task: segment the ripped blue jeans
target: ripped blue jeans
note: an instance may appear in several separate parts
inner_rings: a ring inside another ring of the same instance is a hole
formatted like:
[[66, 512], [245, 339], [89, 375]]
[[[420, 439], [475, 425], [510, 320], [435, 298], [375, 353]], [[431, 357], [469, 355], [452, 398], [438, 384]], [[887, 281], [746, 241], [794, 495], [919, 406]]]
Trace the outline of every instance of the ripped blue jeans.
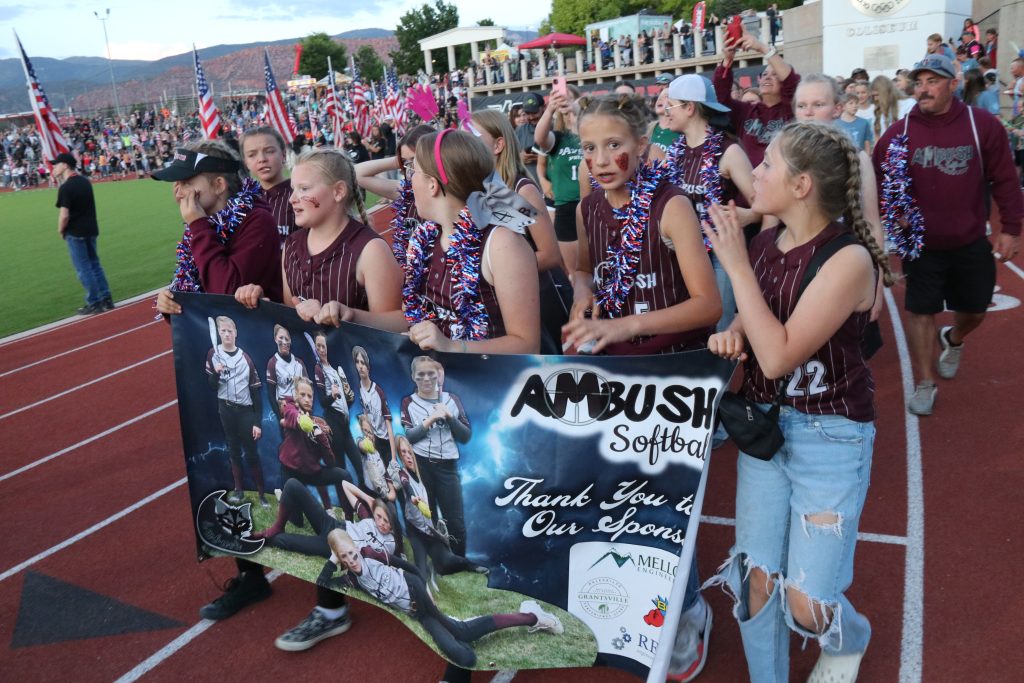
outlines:
[[[858, 526], [868, 487], [875, 429], [874, 424], [856, 422], [840, 416], [806, 414], [784, 406], [779, 416], [786, 443], [770, 462], [739, 454], [736, 511], [736, 543], [718, 574], [705, 585], [720, 585], [735, 598], [734, 615], [738, 620], [752, 682], [784, 682], [789, 680], [789, 631], [817, 640], [824, 651], [837, 655], [864, 652], [872, 633], [868, 620], [855, 609], [843, 593], [851, 586]], [[748, 609], [750, 571], [757, 567], [769, 577], [770, 600], [752, 619]], [[806, 605], [817, 622], [813, 631], [795, 621], [788, 600], [800, 597], [790, 591], [797, 591], [827, 610], [824, 618], [819, 606]]]

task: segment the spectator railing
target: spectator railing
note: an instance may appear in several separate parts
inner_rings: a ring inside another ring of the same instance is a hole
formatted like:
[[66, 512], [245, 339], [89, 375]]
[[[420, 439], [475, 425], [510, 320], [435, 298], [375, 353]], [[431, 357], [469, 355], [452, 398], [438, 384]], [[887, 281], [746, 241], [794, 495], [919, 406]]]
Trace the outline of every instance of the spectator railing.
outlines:
[[[634, 44], [627, 50], [621, 49], [616, 40], [611, 46], [610, 57], [602, 57], [600, 49], [596, 44], [589, 50], [576, 50], [574, 58], [566, 59], [565, 54], [558, 52], [546, 63], [541, 59], [522, 58], [514, 63], [510, 60], [485, 68], [466, 68], [464, 80], [471, 96], [484, 96], [549, 88], [554, 76], [565, 76], [577, 84], [613, 82], [620, 80], [638, 80], [655, 77], [663, 73], [678, 75], [688, 72], [711, 71], [723, 58], [724, 23], [715, 27], [714, 31], [706, 30], [701, 38], [700, 53], [696, 54], [696, 38], [672, 33], [670, 41], [652, 38], [648, 55], [641, 54], [642, 48]], [[741, 52], [736, 55], [735, 66], [742, 68], [763, 63], [763, 56], [756, 52]], [[759, 39], [766, 43], [771, 33], [767, 16], [760, 16]], [[783, 38], [780, 30], [775, 45], [781, 50], [783, 46]]]

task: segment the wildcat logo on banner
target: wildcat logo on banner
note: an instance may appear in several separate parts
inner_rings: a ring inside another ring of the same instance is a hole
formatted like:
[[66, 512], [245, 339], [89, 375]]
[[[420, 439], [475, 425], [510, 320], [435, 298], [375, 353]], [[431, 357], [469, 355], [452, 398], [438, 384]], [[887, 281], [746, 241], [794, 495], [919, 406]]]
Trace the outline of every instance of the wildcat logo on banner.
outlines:
[[459, 665], [492, 670], [609, 665], [647, 676], [682, 599], [702, 500], [698, 495], [720, 394], [735, 366], [706, 352], [635, 357], [424, 354], [404, 337], [351, 324], [325, 331], [298, 319], [293, 310], [268, 303], [251, 312], [227, 297], [179, 294], [185, 312], [172, 318], [175, 364], [185, 457], [199, 554], [236, 554], [389, 608], [435, 650]]

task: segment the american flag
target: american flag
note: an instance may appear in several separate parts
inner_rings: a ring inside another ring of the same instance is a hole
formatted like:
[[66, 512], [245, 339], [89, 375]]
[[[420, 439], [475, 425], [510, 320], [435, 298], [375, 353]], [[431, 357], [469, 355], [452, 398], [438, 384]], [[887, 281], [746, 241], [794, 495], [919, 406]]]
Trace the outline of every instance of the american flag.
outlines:
[[264, 70], [268, 117], [271, 125], [282, 137], [287, 143], [291, 143], [297, 135], [295, 125], [288, 112], [273, 75], [269, 59], [269, 52], [265, 49], [265, 61]]
[[406, 126], [405, 105], [404, 98], [401, 93], [399, 84], [396, 72], [394, 68], [385, 68], [386, 90], [387, 92], [384, 101], [384, 106], [385, 116], [390, 116], [393, 120], [393, 129], [396, 135], [400, 136], [404, 135]]
[[48, 161], [52, 161], [58, 154], [70, 152], [69, 145], [63, 133], [56, 115], [50, 106], [44, 91], [35, 74], [34, 69], [18, 38], [15, 34], [22, 60], [37, 128], [40, 135], [43, 156]]
[[362, 137], [369, 137], [371, 125], [369, 108], [367, 104], [366, 92], [364, 87], [360, 81], [360, 76], [359, 71], [352, 57], [350, 57], [351, 72], [353, 81], [350, 87], [350, 95], [353, 108], [354, 118], [353, 124]]
[[310, 128], [311, 135], [314, 145], [319, 134], [318, 124], [317, 122], [318, 114], [314, 113], [308, 93], [306, 96], [306, 105], [307, 117]]
[[342, 147], [344, 144], [343, 125], [343, 111], [338, 97], [335, 79], [335, 73], [329, 57], [328, 64], [329, 69], [328, 78], [328, 91], [326, 103], [326, 112], [331, 125], [333, 144], [337, 147]]
[[205, 138], [212, 139], [217, 137], [220, 124], [220, 117], [202, 68], [196, 49], [193, 47], [196, 82], [199, 104], [199, 115]]

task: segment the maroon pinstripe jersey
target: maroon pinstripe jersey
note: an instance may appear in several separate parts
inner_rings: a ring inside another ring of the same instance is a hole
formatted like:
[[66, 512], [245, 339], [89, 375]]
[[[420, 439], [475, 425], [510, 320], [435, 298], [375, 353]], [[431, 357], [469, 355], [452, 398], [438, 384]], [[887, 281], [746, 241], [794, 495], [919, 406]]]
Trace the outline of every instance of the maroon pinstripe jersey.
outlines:
[[[435, 322], [446, 337], [452, 338], [452, 324], [458, 319], [453, 300], [454, 287], [444, 250], [441, 245], [440, 234], [436, 240], [428, 262], [428, 269], [424, 279], [424, 288], [421, 297], [425, 312], [436, 314]], [[483, 276], [483, 265], [486, 261], [488, 240], [496, 226], [488, 225], [482, 230], [481, 271], [479, 278], [479, 292], [488, 317], [488, 330], [487, 339], [505, 336], [505, 330], [501, 313], [494, 288]]]
[[[780, 380], [786, 384], [781, 402], [807, 414], [840, 415], [861, 423], [874, 420], [874, 381], [861, 352], [860, 342], [869, 319], [870, 311], [853, 313], [826, 343], [788, 377]], [[777, 247], [778, 227], [757, 234], [750, 246], [750, 259], [763, 295], [771, 311], [782, 323], [786, 322], [796, 307], [798, 291], [809, 262], [815, 251], [846, 229], [840, 223], [832, 223], [813, 239], [783, 254]], [[763, 404], [772, 402], [777, 392], [777, 383], [765, 377], [756, 359], [752, 358], [746, 365], [744, 387], [748, 397]]]
[[270, 210], [275, 219], [281, 242], [280, 243], [282, 251], [288, 235], [297, 230], [294, 213], [289, 202], [291, 191], [290, 180], [286, 179], [269, 189], [263, 189], [264, 200], [269, 204]]
[[[700, 205], [704, 200], [705, 190], [700, 174], [705, 142], [693, 148], [684, 147], [682, 156], [679, 163], [680, 169], [680, 188], [687, 197], [693, 204], [696, 212], [700, 215]], [[738, 189], [731, 179], [721, 177], [722, 191], [722, 205], [728, 204], [729, 200], [735, 200], [739, 194]], [[722, 147], [722, 155], [730, 147], [736, 143], [723, 136]]]
[[[645, 235], [633, 286], [628, 295], [623, 310], [624, 315], [664, 309], [687, 300], [689, 296], [673, 247], [669, 246], [660, 229], [661, 219], [665, 206], [672, 197], [683, 196], [682, 190], [664, 181], [656, 190], [652, 200], [647, 231]], [[622, 224], [613, 214], [613, 210], [602, 189], [597, 189], [581, 201], [582, 216], [589, 244], [589, 255], [594, 268], [594, 283], [600, 288], [603, 277], [607, 276], [605, 261], [608, 257], [608, 245], [619, 243]], [[629, 341], [609, 345], [605, 351], [610, 355], [634, 355], [668, 353], [705, 347], [713, 327], [682, 332], [639, 337]]]
[[284, 267], [286, 280], [292, 295], [308, 299], [316, 299], [323, 303], [330, 301], [338, 301], [347, 306], [360, 310], [368, 310], [368, 299], [365, 289], [356, 280], [356, 268], [358, 259], [363, 249], [371, 240], [381, 239], [378, 234], [359, 221], [350, 217], [347, 225], [333, 243], [320, 254], [309, 255], [307, 240], [309, 229], [303, 228], [289, 236], [285, 246]]

